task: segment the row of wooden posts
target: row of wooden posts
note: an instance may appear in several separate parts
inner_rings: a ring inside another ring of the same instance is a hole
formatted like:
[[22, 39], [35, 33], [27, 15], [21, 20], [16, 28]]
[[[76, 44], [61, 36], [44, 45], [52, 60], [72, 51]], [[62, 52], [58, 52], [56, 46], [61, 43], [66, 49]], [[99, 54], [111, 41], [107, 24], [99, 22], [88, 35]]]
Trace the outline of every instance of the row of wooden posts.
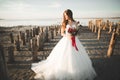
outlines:
[[[19, 51], [20, 50], [20, 46], [21, 44], [24, 45], [28, 45], [29, 50], [31, 51], [33, 56], [31, 57], [33, 57], [33, 61], [34, 61], [38, 60], [37, 56], [37, 52], [43, 50], [43, 47], [45, 46], [43, 46], [45, 42], [49, 42], [49, 40], [54, 38], [58, 34], [60, 30], [60, 26], [59, 25], [55, 26], [43, 27], [35, 27], [32, 29], [28, 29], [24, 31], [20, 31], [18, 35], [17, 33], [15, 40], [13, 36], [11, 36], [12, 35], [14, 34], [12, 33], [10, 34], [11, 40], [11, 44], [12, 43], [14, 42], [16, 50]], [[13, 62], [14, 62], [14, 57], [13, 56], [15, 55], [10, 55], [10, 60], [8, 61]], [[13, 54], [13, 52], [8, 53], [11, 54]], [[10, 48], [11, 50], [12, 52], [12, 48]]]
[[108, 28], [108, 34], [112, 33], [112, 34], [109, 45], [107, 53], [107, 57], [109, 57], [113, 54], [113, 50], [115, 45], [117, 35], [120, 36], [120, 22], [116, 23], [114, 23], [108, 20], [106, 22], [102, 19], [98, 19], [94, 21], [92, 20], [90, 20], [88, 24], [88, 27], [92, 32], [97, 33], [97, 39], [99, 40], [101, 36], [101, 31], [103, 30], [107, 30]]
[[[28, 44], [29, 48], [29, 49], [32, 53], [32, 57], [33, 61], [34, 61], [38, 60], [37, 53], [38, 51], [43, 50], [43, 45], [45, 42], [49, 42], [50, 39], [52, 39], [60, 33], [60, 27], [58, 24], [57, 26], [41, 27], [33, 27], [33, 29], [26, 29], [25, 31], [21, 31], [17, 33], [19, 34], [14, 34], [14, 32], [11, 32], [10, 35], [10, 39], [12, 44], [14, 44], [14, 46], [12, 46], [8, 47], [8, 61], [9, 63], [13, 63], [15, 61], [14, 52], [15, 50], [19, 51], [22, 49], [20, 48], [22, 44], [22, 46], [24, 46]], [[4, 53], [4, 49], [3, 45], [0, 45], [0, 67], [1, 65], [0, 70], [0, 80], [9, 80], [8, 76], [7, 65], [6, 67], [7, 60], [6, 62], [5, 55], [7, 53]]]

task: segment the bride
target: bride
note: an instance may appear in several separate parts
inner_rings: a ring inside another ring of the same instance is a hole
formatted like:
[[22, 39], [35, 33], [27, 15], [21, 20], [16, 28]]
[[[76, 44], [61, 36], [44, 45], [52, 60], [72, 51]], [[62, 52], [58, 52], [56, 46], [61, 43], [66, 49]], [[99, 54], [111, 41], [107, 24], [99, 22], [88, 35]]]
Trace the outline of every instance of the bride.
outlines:
[[92, 80], [96, 77], [96, 73], [92, 65], [92, 63], [85, 49], [77, 37], [77, 36], [71, 34], [69, 31], [70, 27], [72, 29], [76, 28], [76, 27], [78, 23], [73, 19], [73, 14], [71, 10], [69, 9], [68, 9], [64, 11], [63, 16], [63, 20], [61, 28], [61, 35], [63, 36], [62, 38], [53, 49], [50, 54], [47, 58], [47, 59], [37, 63], [33, 63], [31, 68], [36, 74], [35, 79], [44, 80]]

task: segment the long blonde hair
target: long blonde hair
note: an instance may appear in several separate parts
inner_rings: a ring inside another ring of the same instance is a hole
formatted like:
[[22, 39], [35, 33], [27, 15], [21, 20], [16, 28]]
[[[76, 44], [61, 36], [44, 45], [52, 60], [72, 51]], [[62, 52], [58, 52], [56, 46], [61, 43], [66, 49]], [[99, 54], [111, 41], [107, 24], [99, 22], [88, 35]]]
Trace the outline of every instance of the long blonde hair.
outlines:
[[68, 25], [68, 20], [65, 19], [65, 12], [66, 14], [69, 18], [70, 19], [73, 21], [75, 21], [73, 18], [73, 14], [71, 10], [69, 9], [68, 9], [64, 11], [63, 15], [63, 19], [61, 29], [62, 30], [64, 31], [66, 27], [67, 23]]

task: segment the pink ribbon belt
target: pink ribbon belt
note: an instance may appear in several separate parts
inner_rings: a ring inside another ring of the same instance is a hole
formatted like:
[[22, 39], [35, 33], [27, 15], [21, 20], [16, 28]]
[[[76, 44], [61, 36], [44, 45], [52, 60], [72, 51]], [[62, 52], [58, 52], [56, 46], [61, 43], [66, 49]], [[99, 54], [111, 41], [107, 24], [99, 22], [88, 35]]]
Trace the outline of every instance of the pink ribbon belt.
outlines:
[[78, 52], [78, 49], [76, 45], [75, 36], [72, 36], [71, 41], [72, 39], [72, 46], [75, 47], [75, 48]]

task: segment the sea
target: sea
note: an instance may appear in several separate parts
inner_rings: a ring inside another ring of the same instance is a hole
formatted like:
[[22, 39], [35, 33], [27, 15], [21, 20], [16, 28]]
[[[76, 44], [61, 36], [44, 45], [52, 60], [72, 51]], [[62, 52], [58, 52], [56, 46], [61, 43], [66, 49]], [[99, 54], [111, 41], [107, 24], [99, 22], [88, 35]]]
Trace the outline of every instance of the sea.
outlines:
[[[57, 25], [61, 25], [62, 21], [62, 19], [58, 18], [56, 19], [13, 19], [15, 20], [11, 19], [6, 19], [0, 20], [0, 27], [10, 27], [22, 25], [25, 26], [31, 25], [36, 26], [44, 26]], [[91, 20], [95, 20], [94, 21], [98, 18], [75, 18], [75, 20], [80, 22], [80, 24], [84, 26], [88, 26], [88, 22]], [[105, 21], [107, 21], [108, 20], [115, 23], [120, 22], [120, 18], [101, 18]]]

